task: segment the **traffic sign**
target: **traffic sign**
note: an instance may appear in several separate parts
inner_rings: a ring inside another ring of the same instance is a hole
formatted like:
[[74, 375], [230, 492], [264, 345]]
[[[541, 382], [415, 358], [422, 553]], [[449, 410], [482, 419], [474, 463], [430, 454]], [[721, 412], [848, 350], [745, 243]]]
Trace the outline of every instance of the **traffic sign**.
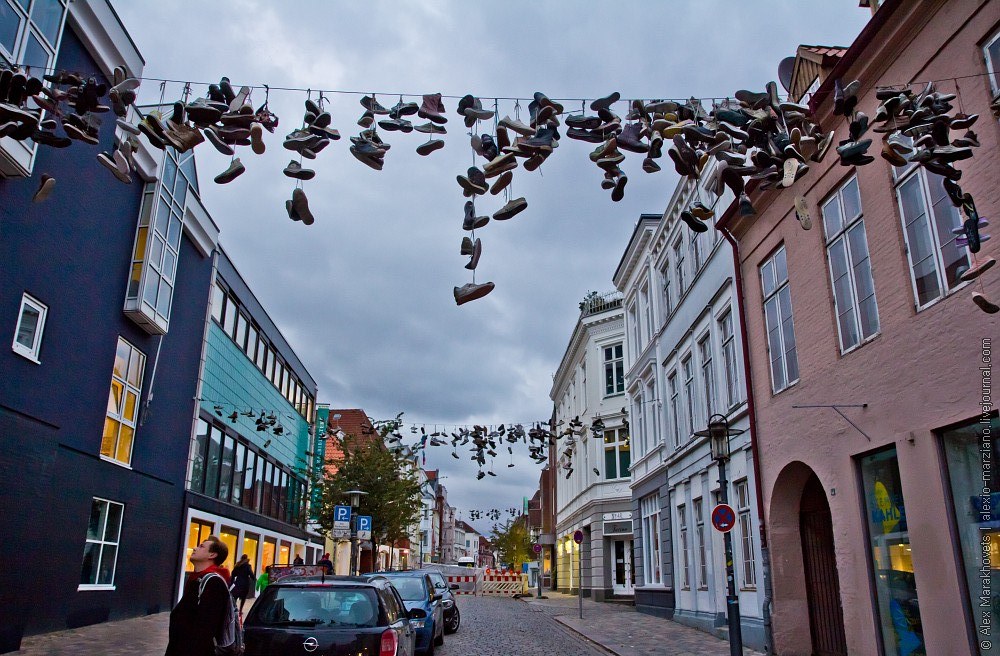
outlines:
[[582, 530], [576, 530], [573, 537], [575, 544], [581, 544], [583, 540], [584, 535]]
[[540, 554], [542, 550], [542, 546], [540, 544], [536, 543], [533, 546], [533, 550], [535, 554]]
[[717, 530], [724, 533], [731, 531], [734, 528], [736, 520], [736, 514], [733, 508], [727, 504], [719, 504], [713, 508], [711, 519], [713, 527]]
[[346, 506], [336, 505], [334, 511], [334, 529], [350, 529], [351, 506]]
[[357, 535], [360, 540], [371, 540], [372, 516], [357, 516]]

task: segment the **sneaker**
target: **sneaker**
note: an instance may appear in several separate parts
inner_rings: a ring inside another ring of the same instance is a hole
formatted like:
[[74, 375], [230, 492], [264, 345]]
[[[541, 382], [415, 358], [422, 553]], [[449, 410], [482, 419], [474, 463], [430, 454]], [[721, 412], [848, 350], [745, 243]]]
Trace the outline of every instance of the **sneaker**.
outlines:
[[610, 198], [615, 202], [622, 200], [624, 196], [624, 189], [628, 179], [626, 175], [620, 175], [616, 181]]
[[251, 148], [254, 153], [260, 155], [266, 151], [266, 146], [263, 141], [263, 127], [261, 123], [257, 122], [253, 122], [250, 127]]
[[757, 214], [748, 195], [744, 192], [739, 197], [739, 214], [742, 216], [751, 216]]
[[494, 282], [488, 282], [484, 283], [468, 283], [460, 287], [454, 287], [454, 297], [457, 305], [461, 305], [467, 302], [481, 298], [492, 292], [495, 287]]
[[432, 122], [427, 122], [427, 123], [413, 127], [416, 132], [431, 134], [447, 134], [447, 129]]
[[593, 111], [599, 111], [602, 109], [610, 111], [611, 104], [612, 105], [620, 100], [620, 95], [618, 92], [614, 92], [605, 97], [596, 99], [590, 104], [590, 109]]
[[478, 98], [474, 98], [471, 106], [465, 108], [463, 112], [466, 117], [466, 124], [468, 125], [470, 119], [474, 120], [487, 120], [494, 117], [495, 112], [492, 110], [484, 109], [481, 100]]
[[638, 123], [630, 123], [625, 126], [621, 134], [617, 136], [617, 144], [619, 148], [632, 152], [643, 154], [648, 152], [649, 146], [641, 141], [640, 132], [642, 126]]
[[245, 168], [238, 157], [233, 159], [230, 165], [226, 170], [215, 177], [214, 181], [219, 184], [225, 184], [230, 182], [245, 172]]
[[463, 189], [464, 195], [467, 197], [485, 194], [488, 189], [484, 173], [476, 167], [469, 167], [467, 176], [457, 176], [457, 180], [459, 184]]
[[483, 167], [485, 178], [490, 178], [495, 177], [505, 172], [512, 170], [518, 166], [515, 156], [510, 153], [504, 153], [494, 158]]
[[373, 125], [374, 121], [374, 114], [370, 110], [366, 110], [358, 120], [357, 123], [360, 126], [364, 128], [369, 128]]
[[969, 281], [979, 277], [983, 273], [993, 267], [996, 263], [995, 259], [987, 256], [987, 257], [981, 260], [977, 260], [973, 266], [959, 275], [960, 279], [964, 281]]
[[489, 216], [476, 216], [475, 211], [474, 204], [471, 200], [466, 202], [464, 207], [465, 215], [463, 221], [463, 230], [470, 231], [483, 227], [489, 222], [490, 218]]
[[441, 140], [431, 140], [422, 144], [416, 148], [416, 152], [421, 156], [425, 156], [439, 149], [444, 147], [445, 142]]
[[705, 221], [715, 216], [715, 214], [713, 210], [707, 207], [700, 201], [695, 201], [689, 208], [690, 211], [695, 218]]
[[805, 198], [801, 196], [796, 196], [794, 200], [794, 207], [796, 218], [804, 230], [808, 230], [812, 228], [812, 224], [809, 212], [808, 204]]
[[499, 121], [498, 125], [505, 127], [525, 137], [530, 137], [535, 134], [535, 130], [528, 125], [514, 119], [512, 119], [508, 116], [506, 116]]
[[498, 194], [509, 185], [512, 180], [513, 174], [509, 171], [508, 171], [501, 174], [498, 179], [494, 182], [489, 191], [493, 196]]
[[54, 189], [56, 183], [56, 179], [46, 174], [41, 174], [39, 187], [33, 195], [32, 200], [34, 202], [42, 202], [47, 199]]
[[[209, 127], [204, 130], [204, 134], [208, 141], [210, 143], [222, 154], [231, 156], [234, 155], [234, 149], [223, 141], [218, 134], [215, 127]], [[143, 127], [143, 123], [139, 123], [140, 131]]]
[[349, 150], [354, 157], [368, 166], [376, 170], [381, 171], [384, 165], [384, 152], [374, 148], [366, 148], [362, 146], [352, 145]]
[[739, 90], [735, 92], [735, 98], [748, 107], [752, 109], [760, 109], [767, 106], [770, 101], [768, 92], [754, 92], [746, 90]]
[[895, 167], [904, 167], [908, 162], [906, 158], [893, 148], [891, 143], [887, 140], [882, 143], [883, 145], [880, 154], [883, 158]]
[[481, 257], [482, 249], [481, 239], [476, 238], [473, 244], [473, 250], [472, 250], [470, 262], [465, 265], [465, 268], [471, 270], [475, 270]]
[[681, 219], [693, 232], [700, 233], [706, 232], [708, 230], [708, 226], [702, 221], [697, 219], [690, 210], [682, 210], [679, 215]]
[[460, 254], [464, 256], [468, 256], [472, 254], [474, 250], [474, 244], [471, 237], [467, 236], [464, 236], [461, 243]]
[[510, 201], [493, 215], [493, 219], [498, 221], [511, 219], [517, 214], [527, 208], [527, 202], [525, 198], [521, 197]]
[[388, 115], [390, 111], [378, 103], [374, 96], [365, 96], [358, 102], [370, 113], [380, 115]]
[[312, 225], [314, 222], [314, 218], [308, 207], [308, 201], [305, 193], [300, 187], [293, 190], [291, 203], [293, 209], [305, 225]]
[[655, 160], [650, 157], [647, 157], [643, 160], [642, 167], [643, 170], [648, 173], [653, 173], [658, 172], [662, 169], [656, 162]]
[[128, 174], [127, 168], [123, 171], [119, 165], [115, 160], [114, 156], [104, 152], [97, 155], [97, 161], [113, 173], [115, 177], [124, 183], [129, 184], [132, 182], [131, 178]]
[[291, 200], [286, 200], [285, 205], [287, 214], [290, 219], [294, 221], [302, 221], [301, 217], [296, 213]]
[[284, 175], [291, 178], [301, 180], [309, 180], [315, 177], [315, 171], [308, 169], [304, 169], [296, 160], [291, 160], [287, 166], [283, 170]]
[[973, 302], [983, 311], [989, 314], [994, 314], [1000, 311], [1000, 306], [997, 305], [989, 300], [979, 292], [975, 292], [972, 296]]

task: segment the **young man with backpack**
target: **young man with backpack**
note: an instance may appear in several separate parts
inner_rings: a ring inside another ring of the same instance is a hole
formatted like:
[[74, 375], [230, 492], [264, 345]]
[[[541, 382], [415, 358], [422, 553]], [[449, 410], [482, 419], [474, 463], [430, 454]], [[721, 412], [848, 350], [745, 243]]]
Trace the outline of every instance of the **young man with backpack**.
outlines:
[[228, 557], [228, 548], [217, 536], [210, 536], [194, 549], [189, 557], [194, 569], [188, 576], [181, 599], [171, 612], [169, 627], [169, 640], [165, 656], [214, 656], [218, 653], [241, 653], [242, 643], [241, 629], [230, 592], [230, 572], [222, 565]]

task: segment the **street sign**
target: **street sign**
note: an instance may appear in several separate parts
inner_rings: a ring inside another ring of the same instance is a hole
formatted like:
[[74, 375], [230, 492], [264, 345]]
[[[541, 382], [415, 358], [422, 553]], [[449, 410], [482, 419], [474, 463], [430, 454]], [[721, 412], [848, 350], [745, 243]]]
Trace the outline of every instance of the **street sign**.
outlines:
[[372, 516], [357, 516], [357, 535], [360, 540], [371, 540]]
[[533, 546], [533, 550], [535, 554], [540, 554], [542, 550], [542, 546], [540, 544], [536, 543]]
[[581, 544], [583, 540], [584, 535], [582, 530], [576, 530], [573, 537], [575, 544]]
[[723, 533], [727, 533], [734, 528], [736, 520], [736, 514], [733, 508], [726, 504], [720, 504], [715, 506], [712, 512], [711, 517], [712, 524], [715, 529]]
[[346, 506], [336, 505], [334, 511], [334, 529], [350, 529], [350, 524], [351, 510], [350, 506]]
[[331, 539], [350, 539], [350, 529], [333, 529], [330, 534]]

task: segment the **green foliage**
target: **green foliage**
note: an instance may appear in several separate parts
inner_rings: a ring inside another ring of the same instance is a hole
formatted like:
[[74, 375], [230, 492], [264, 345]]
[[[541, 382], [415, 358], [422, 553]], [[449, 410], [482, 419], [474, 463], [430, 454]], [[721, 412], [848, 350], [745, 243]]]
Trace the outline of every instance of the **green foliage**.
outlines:
[[342, 443], [345, 458], [338, 463], [336, 473], [324, 475], [319, 484], [321, 491], [321, 506], [319, 514], [320, 532], [326, 535], [332, 530], [334, 505], [350, 505], [346, 491], [356, 489], [369, 493], [361, 499], [358, 514], [372, 516], [372, 540], [377, 544], [392, 544], [409, 535], [409, 529], [418, 521], [421, 507], [421, 489], [413, 463], [402, 456], [398, 451], [387, 448], [383, 439], [398, 426], [401, 415], [394, 420], [375, 423], [377, 435], [345, 436]]
[[523, 563], [535, 560], [535, 556], [533, 552], [531, 539], [527, 528], [525, 516], [523, 515], [515, 519], [508, 520], [500, 525], [494, 524], [491, 539], [498, 553], [501, 562], [509, 565], [512, 570], [520, 571]]

